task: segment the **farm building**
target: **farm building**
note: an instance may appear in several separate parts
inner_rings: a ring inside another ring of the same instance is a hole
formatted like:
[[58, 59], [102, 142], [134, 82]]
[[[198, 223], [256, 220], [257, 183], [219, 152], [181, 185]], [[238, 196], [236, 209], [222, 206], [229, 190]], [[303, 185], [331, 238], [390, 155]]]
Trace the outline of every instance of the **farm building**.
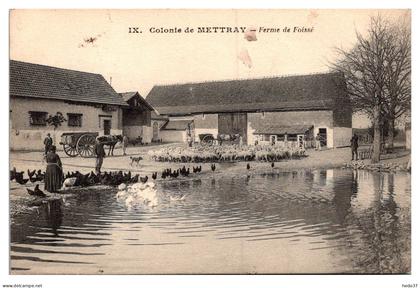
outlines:
[[328, 147], [340, 147], [349, 145], [352, 131], [352, 111], [346, 91], [346, 83], [343, 75], [339, 73], [323, 73], [306, 75], [236, 80], [168, 85], [161, 85], [153, 87], [146, 99], [161, 115], [167, 115], [170, 119], [168, 124], [174, 122], [180, 132], [173, 136], [173, 140], [180, 140], [180, 135], [182, 130], [186, 131], [188, 120], [193, 122], [195, 140], [199, 141], [199, 135], [209, 133], [215, 137], [219, 134], [238, 134], [242, 136], [243, 142], [251, 145], [257, 143], [273, 143], [286, 141], [295, 145], [312, 143], [313, 138], [319, 133], [322, 145]]
[[151, 123], [151, 114], [154, 109], [144, 99], [138, 92], [127, 92], [123, 93], [118, 93], [129, 106], [123, 107], [123, 132], [130, 140], [139, 139], [143, 143], [148, 143], [152, 142], [153, 133]]
[[161, 132], [162, 127], [169, 121], [168, 117], [167, 117], [163, 115], [159, 115], [155, 110], [151, 112], [151, 118], [152, 136], [152, 142], [163, 142], [163, 140]]
[[179, 117], [174, 119], [169, 119], [166, 124], [162, 127], [161, 132], [162, 143], [163, 142], [186, 142], [187, 140], [187, 133], [193, 131], [193, 123], [194, 123], [193, 119], [183, 118]]
[[[127, 106], [126, 102], [121, 98], [100, 74], [89, 73], [18, 61], [10, 60], [10, 147], [15, 150], [36, 149], [43, 149], [43, 140], [47, 133], [51, 133], [55, 145], [60, 149], [60, 137], [63, 132], [75, 132], [80, 131], [97, 132], [101, 135], [108, 134], [122, 134], [122, 107]], [[53, 126], [48, 125], [47, 120], [49, 116], [53, 116], [61, 112], [66, 120], [54, 130]]]

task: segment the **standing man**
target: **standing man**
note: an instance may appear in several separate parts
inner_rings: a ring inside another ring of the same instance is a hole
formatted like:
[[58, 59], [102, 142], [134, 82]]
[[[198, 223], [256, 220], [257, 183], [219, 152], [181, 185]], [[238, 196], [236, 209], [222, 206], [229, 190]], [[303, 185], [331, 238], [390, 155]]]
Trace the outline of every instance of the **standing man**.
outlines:
[[128, 138], [125, 134], [123, 137], [122, 144], [123, 155], [125, 156], [126, 154], [126, 148], [128, 144]]
[[100, 171], [103, 163], [103, 159], [105, 156], [105, 152], [103, 146], [103, 145], [99, 140], [99, 136], [98, 138], [97, 136], [95, 145], [94, 150], [96, 157], [96, 174], [100, 174], [102, 172]]
[[320, 142], [321, 138], [321, 137], [318, 132], [315, 138], [316, 146], [316, 150], [320, 150], [321, 148]]
[[187, 139], [188, 147], [192, 147], [192, 137], [190, 133], [187, 133]]
[[53, 143], [52, 139], [50, 135], [50, 134], [49, 132], [43, 142], [45, 147], [44, 155], [48, 155], [47, 154], [49, 151]]
[[352, 137], [350, 143], [351, 141], [351, 149], [352, 155], [352, 159], [353, 161], [355, 157], [356, 162], [358, 159], [358, 155], [357, 151], [358, 147], [358, 137], [355, 133]]

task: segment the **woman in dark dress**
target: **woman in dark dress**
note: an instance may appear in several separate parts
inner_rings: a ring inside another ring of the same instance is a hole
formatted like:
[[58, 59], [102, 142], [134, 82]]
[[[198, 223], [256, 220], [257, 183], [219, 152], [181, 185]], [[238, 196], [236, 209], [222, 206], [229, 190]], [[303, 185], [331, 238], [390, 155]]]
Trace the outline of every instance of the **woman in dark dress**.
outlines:
[[46, 167], [45, 180], [44, 178], [45, 184], [45, 189], [50, 192], [54, 192], [58, 191], [61, 187], [63, 182], [63, 177], [62, 164], [60, 158], [56, 153], [56, 146], [52, 145], [50, 149], [46, 156], [47, 168]]

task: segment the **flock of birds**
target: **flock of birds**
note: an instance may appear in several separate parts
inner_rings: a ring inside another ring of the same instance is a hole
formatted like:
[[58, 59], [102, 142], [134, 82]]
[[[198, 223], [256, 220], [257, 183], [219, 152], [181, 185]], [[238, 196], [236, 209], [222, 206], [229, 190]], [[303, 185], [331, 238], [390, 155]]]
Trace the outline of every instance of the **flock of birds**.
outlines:
[[31, 171], [27, 169], [28, 178], [25, 179], [23, 175], [24, 175], [24, 171], [17, 172], [15, 166], [10, 172], [10, 181], [14, 180], [18, 183], [22, 185], [25, 185], [29, 180], [32, 184], [38, 181], [40, 182], [43, 181], [45, 176], [45, 172], [41, 172], [41, 170], [36, 171], [36, 170]]
[[[148, 175], [142, 177], [138, 174], [132, 175], [131, 171], [125, 172], [121, 171], [110, 172], [106, 172], [99, 174], [95, 174], [93, 171], [89, 173], [85, 174], [78, 171], [72, 172], [67, 172], [64, 178], [63, 188], [76, 186], [85, 187], [98, 184], [110, 186], [118, 186], [122, 184], [130, 184], [141, 183], [145, 184], [149, 179]], [[32, 183], [44, 181], [45, 173], [40, 170], [27, 171], [28, 178], [24, 178], [24, 171], [17, 172], [15, 167], [10, 172], [10, 181], [14, 180], [19, 184], [24, 185], [29, 181]], [[190, 176], [190, 168], [183, 167], [177, 169], [167, 168], [161, 172], [161, 179], [171, 178], [186, 177]], [[39, 189], [39, 184], [37, 184], [33, 190], [27, 188], [28, 194], [33, 196], [46, 197], [45, 193]], [[192, 173], [196, 174], [202, 172], [202, 166], [192, 166]], [[158, 177], [158, 172], [153, 172], [151, 178], [155, 181]], [[213, 162], [210, 167], [211, 171], [215, 173], [216, 166]], [[246, 169], [251, 170], [251, 165], [247, 162]], [[272, 162], [270, 167], [274, 168], [274, 162]]]
[[[165, 179], [168, 177], [173, 178], [177, 178], [178, 176], [182, 176], [186, 177], [189, 176], [190, 172], [190, 168], [186, 168], [184, 165], [182, 168], [172, 170], [171, 168], [164, 169], [161, 174], [161, 178], [164, 179]], [[196, 167], [194, 165], [192, 169], [192, 170], [194, 174], [199, 173], [203, 170], [202, 169], [201, 165]], [[156, 179], [157, 175], [156, 171], [154, 174], [152, 174], [153, 179]]]

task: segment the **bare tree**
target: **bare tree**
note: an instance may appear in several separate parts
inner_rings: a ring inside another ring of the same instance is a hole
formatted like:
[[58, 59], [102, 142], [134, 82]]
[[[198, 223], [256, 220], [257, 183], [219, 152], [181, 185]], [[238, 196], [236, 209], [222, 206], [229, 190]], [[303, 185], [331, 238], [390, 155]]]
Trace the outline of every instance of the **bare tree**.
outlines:
[[353, 110], [364, 112], [372, 118], [374, 131], [373, 149], [372, 162], [377, 163], [380, 159], [381, 141], [382, 107], [385, 100], [387, 55], [391, 46], [392, 36], [389, 32], [389, 24], [379, 16], [371, 18], [371, 22], [366, 37], [356, 31], [356, 37], [357, 41], [354, 47], [348, 51], [341, 48], [336, 48], [339, 55], [339, 60], [331, 65], [334, 70], [342, 72], [346, 79], [348, 93], [352, 101]]
[[386, 93], [385, 100], [382, 107], [384, 116], [386, 118], [388, 126], [387, 146], [391, 149], [393, 148], [394, 139], [395, 121], [410, 109], [411, 103], [411, 36], [409, 26], [406, 22], [402, 22], [390, 29], [393, 36], [393, 42], [386, 57], [387, 62], [385, 83]]

